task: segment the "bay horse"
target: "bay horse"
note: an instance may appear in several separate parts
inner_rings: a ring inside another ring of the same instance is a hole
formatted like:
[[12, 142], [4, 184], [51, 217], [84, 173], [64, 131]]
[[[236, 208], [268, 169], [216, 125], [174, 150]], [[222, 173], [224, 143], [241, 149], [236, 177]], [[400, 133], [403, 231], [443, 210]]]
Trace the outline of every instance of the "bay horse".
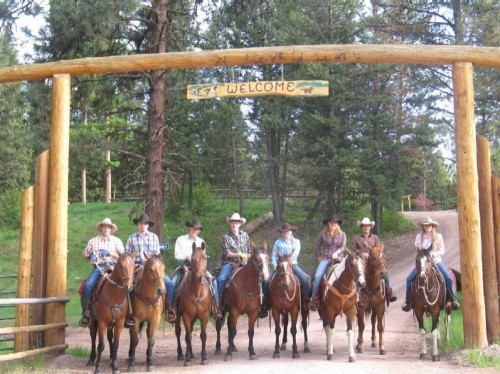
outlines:
[[337, 316], [343, 312], [346, 316], [347, 326], [348, 348], [349, 362], [355, 362], [356, 358], [353, 346], [354, 337], [353, 324], [356, 315], [357, 293], [356, 285], [362, 289], [365, 285], [365, 263], [358, 252], [352, 252], [345, 260], [345, 267], [338, 278], [331, 285], [325, 277], [320, 286], [320, 304], [318, 310], [319, 315], [322, 320], [326, 335], [327, 351], [327, 360], [334, 360], [333, 345], [333, 341], [335, 329], [335, 321]]
[[[94, 373], [100, 373], [101, 356], [105, 346], [104, 338], [104, 334], [107, 329], [107, 336], [110, 347], [110, 353], [111, 365], [114, 374], [119, 373], [117, 362], [117, 354], [119, 343], [120, 335], [124, 327], [125, 318], [129, 308], [129, 291], [133, 290], [134, 262], [135, 253], [125, 253], [120, 255], [110, 275], [105, 274], [104, 285], [97, 291], [96, 300], [91, 310], [91, 323], [89, 327], [92, 344], [91, 353], [87, 366], [95, 365], [95, 369]], [[99, 338], [99, 343], [97, 347], [97, 361], [95, 361], [96, 357], [96, 336], [98, 332]]]
[[[191, 358], [194, 358], [192, 347], [192, 333], [194, 324], [197, 318], [200, 320], [201, 328], [200, 338], [202, 343], [201, 358], [201, 365], [208, 365], [208, 357], [206, 349], [206, 345], [207, 335], [206, 330], [212, 306], [212, 295], [209, 282], [206, 276], [207, 260], [207, 256], [205, 248], [205, 242], [202, 242], [201, 247], [197, 248], [194, 242], [192, 248], [191, 265], [178, 288], [177, 293], [177, 318], [175, 322], [175, 330], [177, 341], [177, 360], [185, 359], [184, 366], [190, 366], [191, 362]], [[181, 316], [183, 321], [185, 330], [186, 352], [184, 357], [182, 353], [182, 349], [180, 340], [181, 330], [180, 322]]]
[[434, 263], [428, 250], [419, 250], [416, 259], [416, 264], [417, 274], [412, 284], [410, 298], [414, 313], [419, 325], [419, 330], [422, 344], [421, 348], [420, 359], [424, 361], [427, 357], [427, 349], [425, 340], [426, 332], [424, 326], [424, 313], [430, 314], [432, 321], [431, 333], [433, 341], [432, 350], [432, 357], [433, 361], [440, 361], [440, 356], [438, 350], [439, 328], [439, 317], [441, 310], [445, 309], [445, 315], [446, 335], [449, 336], [449, 327], [451, 307], [446, 305], [446, 286], [442, 275], [437, 267]]
[[365, 300], [366, 308], [361, 309], [357, 308], [358, 332], [358, 337], [356, 349], [357, 353], [363, 353], [363, 334], [365, 327], [365, 316], [371, 315], [371, 322], [372, 326], [371, 337], [371, 347], [375, 349], [376, 345], [375, 324], [379, 335], [379, 352], [382, 356], [386, 354], [383, 337], [384, 331], [384, 319], [387, 299], [386, 296], [385, 278], [387, 274], [387, 270], [385, 266], [385, 258], [384, 247], [383, 244], [379, 247], [370, 248], [370, 252], [368, 256], [365, 273], [366, 283], [365, 287], [361, 291], [361, 298]]
[[[307, 320], [309, 315], [309, 311], [301, 305], [302, 299], [300, 282], [293, 272], [292, 261], [290, 256], [283, 256], [278, 253], [278, 262], [276, 267], [276, 271], [271, 279], [269, 287], [269, 300], [272, 310], [272, 316], [274, 320], [276, 340], [275, 345], [275, 350], [273, 354], [273, 358], [280, 358], [280, 350], [286, 350], [288, 321], [288, 316], [290, 313], [291, 325], [290, 332], [292, 336], [292, 358], [299, 358], [299, 354], [296, 343], [297, 323], [299, 312], [301, 313], [302, 321], [302, 326], [304, 333], [304, 352], [310, 352], [308, 345], [307, 332]], [[280, 348], [279, 339], [281, 331], [280, 324], [281, 316], [283, 320], [283, 340]]]
[[157, 331], [160, 325], [164, 308], [165, 282], [164, 284], [165, 266], [161, 259], [155, 256], [146, 256], [147, 260], [143, 267], [136, 271], [134, 291], [132, 296], [133, 314], [135, 324], [129, 328], [130, 340], [128, 370], [133, 371], [135, 364], [135, 354], [136, 348], [139, 342], [139, 334], [145, 322], [147, 322], [147, 343], [146, 358], [147, 370], [151, 371], [153, 367], [153, 359], [152, 355]]
[[[230, 276], [227, 283], [226, 297], [228, 313], [228, 319], [227, 323], [228, 331], [228, 346], [224, 361], [232, 360], [232, 352], [237, 352], [237, 348], [234, 344], [234, 339], [237, 332], [237, 321], [240, 315], [246, 313], [248, 317], [248, 332], [249, 342], [248, 349], [250, 361], [258, 359], [253, 346], [254, 326], [258, 316], [261, 297], [261, 288], [259, 282], [260, 275], [267, 282], [269, 278], [269, 272], [267, 246], [267, 242], [264, 242], [261, 249], [253, 242], [251, 242], [252, 253], [250, 258], [247, 263], [233, 271]], [[220, 354], [221, 350], [220, 331], [224, 321], [226, 311], [223, 309], [221, 318], [217, 319], [216, 324], [217, 338], [215, 355]]]

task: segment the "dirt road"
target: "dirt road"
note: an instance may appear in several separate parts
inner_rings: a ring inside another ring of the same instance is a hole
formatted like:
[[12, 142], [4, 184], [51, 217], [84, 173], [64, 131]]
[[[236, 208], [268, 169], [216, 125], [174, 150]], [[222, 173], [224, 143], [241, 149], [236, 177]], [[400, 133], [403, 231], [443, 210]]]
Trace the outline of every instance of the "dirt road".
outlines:
[[[335, 361], [326, 361], [325, 335], [317, 313], [312, 313], [308, 331], [311, 354], [302, 353], [303, 335], [299, 328], [298, 339], [300, 359], [291, 359], [290, 341], [286, 351], [282, 352], [280, 359], [272, 359], [274, 347], [274, 324], [270, 330], [268, 319], [260, 320], [260, 325], [256, 327], [254, 344], [259, 360], [251, 362], [248, 358], [247, 348], [248, 342], [245, 316], [240, 318], [235, 343], [240, 351], [233, 354], [233, 362], [223, 362], [223, 356], [214, 356], [215, 344], [215, 327], [210, 324], [208, 334], [209, 366], [199, 365], [201, 344], [197, 333], [193, 339], [193, 347], [196, 357], [191, 367], [183, 368], [183, 362], [176, 361], [176, 344], [173, 328], [169, 326], [160, 332], [154, 349], [155, 371], [168, 373], [247, 373], [254, 371], [260, 373], [269, 373], [286, 372], [286, 374], [312, 372], [316, 373], [331, 370], [355, 373], [387, 373], [397, 371], [408, 373], [441, 373], [459, 370], [463, 373], [477, 372], [477, 369], [461, 366], [453, 357], [442, 357], [442, 362], [422, 361], [418, 359], [420, 346], [416, 324], [411, 313], [401, 312], [401, 305], [404, 299], [404, 286], [406, 277], [413, 266], [414, 252], [413, 243], [417, 230], [400, 240], [388, 241], [386, 247], [390, 258], [389, 262], [393, 286], [399, 300], [390, 306], [385, 319], [386, 324], [385, 345], [388, 354], [384, 356], [378, 355], [378, 348], [369, 348], [369, 333], [365, 332], [365, 353], [357, 355], [357, 363], [348, 363], [345, 318], [337, 319], [334, 346], [336, 352]], [[439, 229], [445, 240], [446, 252], [442, 261], [448, 266], [459, 269], [458, 230], [458, 219], [455, 211], [432, 212], [431, 217], [440, 223]], [[86, 373], [93, 372], [93, 368], [85, 367], [86, 360], [63, 355], [49, 360], [49, 372]], [[70, 346], [90, 347], [87, 330], [71, 328], [67, 330], [67, 341]], [[126, 359], [129, 342], [128, 334], [122, 335], [119, 353], [119, 362], [122, 372], [126, 372]], [[145, 339], [141, 339], [136, 358], [136, 373], [145, 370]], [[412, 212], [405, 215], [410, 219], [420, 223], [429, 213]], [[106, 347], [104, 371], [110, 373], [109, 360], [109, 347]], [[223, 351], [227, 348], [227, 330], [223, 329]]]

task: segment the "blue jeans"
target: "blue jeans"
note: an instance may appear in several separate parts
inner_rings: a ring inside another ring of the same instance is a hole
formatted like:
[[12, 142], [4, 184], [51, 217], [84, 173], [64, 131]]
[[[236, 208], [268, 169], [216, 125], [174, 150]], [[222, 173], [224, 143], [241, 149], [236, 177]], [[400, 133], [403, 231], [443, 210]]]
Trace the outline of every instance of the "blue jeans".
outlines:
[[174, 298], [174, 285], [172, 281], [169, 276], [165, 274], [164, 277], [164, 281], [167, 292], [169, 296], [170, 306], [172, 306], [173, 308]]
[[313, 284], [312, 297], [314, 298], [317, 294], [318, 289], [321, 281], [323, 277], [327, 270], [328, 266], [330, 262], [330, 259], [325, 259], [321, 260], [316, 270], [315, 276], [314, 277]]
[[[101, 272], [100, 269], [94, 266], [93, 270], [92, 271], [88, 277], [86, 282], [85, 285], [82, 296], [82, 314], [85, 312], [88, 300], [92, 292], [98, 283], [101, 276]], [[108, 267], [101, 266], [102, 269], [106, 269]]]
[[384, 279], [384, 281], [387, 289], [388, 288], [392, 288], [391, 286], [391, 282], [390, 278], [389, 273], [387, 273]]
[[301, 284], [301, 286], [306, 297], [310, 297], [310, 290], [309, 281], [310, 277], [302, 270], [299, 264], [293, 264], [293, 269], [294, 273], [298, 278]]
[[[436, 265], [440, 271], [444, 278], [447, 289], [448, 289], [455, 295], [456, 293], [454, 288], [452, 279], [450, 275], [447, 270], [446, 266], [441, 262], [440, 262], [436, 264]], [[410, 301], [411, 287], [413, 281], [416, 276], [417, 272], [417, 268], [414, 268], [408, 277], [406, 281], [406, 301], [408, 302]]]
[[217, 287], [217, 298], [220, 298], [226, 282], [229, 277], [231, 273], [233, 268], [232, 263], [225, 263], [221, 269], [217, 278], [217, 283], [216, 281]]

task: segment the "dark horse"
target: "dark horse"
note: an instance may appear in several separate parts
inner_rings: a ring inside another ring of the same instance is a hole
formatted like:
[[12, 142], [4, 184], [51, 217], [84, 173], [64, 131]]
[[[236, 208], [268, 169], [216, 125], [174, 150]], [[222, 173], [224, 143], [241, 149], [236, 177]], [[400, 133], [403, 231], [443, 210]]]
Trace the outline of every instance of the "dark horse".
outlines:
[[386, 290], [384, 278], [386, 277], [387, 273], [385, 262], [384, 246], [371, 248], [368, 258], [365, 273], [366, 281], [366, 285], [361, 291], [361, 298], [365, 299], [366, 308], [357, 310], [358, 330], [358, 342], [356, 348], [358, 353], [363, 353], [363, 334], [365, 327], [365, 316], [371, 315], [372, 332], [371, 335], [371, 347], [376, 348], [376, 343], [375, 326], [376, 324], [379, 335], [379, 352], [382, 356], [386, 354], [383, 338], [384, 330], [384, 319], [386, 307]]
[[128, 310], [128, 293], [133, 287], [134, 265], [134, 254], [124, 253], [118, 259], [110, 275], [105, 275], [104, 285], [100, 289], [97, 294], [95, 303], [91, 309], [91, 323], [89, 327], [92, 344], [91, 354], [87, 366], [93, 365], [96, 357], [96, 336], [99, 332], [99, 343], [97, 349], [97, 360], [95, 363], [95, 373], [100, 373], [101, 356], [105, 346], [104, 339], [105, 332], [107, 329], [107, 336], [110, 347], [111, 366], [114, 373], [119, 373], [117, 362], [117, 354], [120, 335], [124, 327], [125, 318]]
[[343, 312], [346, 314], [348, 343], [349, 362], [355, 362], [356, 358], [353, 346], [354, 337], [353, 324], [356, 313], [356, 301], [357, 297], [356, 286], [363, 288], [365, 284], [365, 264], [360, 254], [356, 252], [349, 255], [345, 260], [345, 268], [337, 279], [331, 284], [325, 277], [320, 287], [320, 293], [321, 297], [318, 311], [326, 333], [327, 347], [327, 360], [334, 360], [333, 347], [333, 340], [335, 329], [335, 321], [337, 316]]
[[[227, 309], [229, 313], [227, 322], [228, 328], [228, 348], [225, 357], [225, 361], [232, 360], [232, 352], [238, 351], [233, 342], [237, 332], [236, 328], [238, 317], [245, 312], [248, 316], [248, 330], [249, 344], [248, 348], [250, 360], [258, 359], [253, 346], [254, 326], [258, 316], [259, 311], [261, 288], [259, 282], [261, 274], [266, 282], [269, 278], [269, 273], [267, 247], [267, 243], [265, 241], [262, 247], [262, 252], [253, 242], [251, 243], [252, 251], [251, 256], [247, 263], [241, 267], [234, 270], [227, 282], [226, 297]], [[222, 327], [226, 311], [222, 310], [222, 317], [216, 320], [217, 339], [215, 355], [221, 353], [220, 331]]]
[[164, 308], [165, 285], [164, 281], [165, 267], [161, 259], [153, 256], [150, 257], [146, 256], [148, 258], [145, 264], [137, 272], [135, 278], [135, 285], [132, 300], [133, 310], [133, 314], [135, 322], [134, 326], [130, 327], [130, 344], [128, 370], [132, 371], [135, 365], [135, 354], [136, 348], [139, 342], [139, 334], [142, 329], [144, 322], [148, 322], [147, 331], [147, 336], [148, 342], [146, 354], [147, 371], [151, 371], [153, 367], [153, 360], [152, 356], [157, 330], [161, 322], [162, 315]]
[[412, 283], [410, 300], [414, 310], [414, 314], [418, 322], [422, 345], [421, 349], [420, 358], [423, 360], [427, 358], [427, 350], [425, 338], [426, 332], [424, 328], [424, 313], [430, 314], [432, 319], [432, 324], [431, 331], [433, 340], [432, 353], [433, 361], [440, 361], [440, 357], [438, 352], [439, 326], [439, 319], [440, 311], [444, 309], [446, 314], [445, 321], [447, 336], [448, 338], [448, 331], [451, 311], [451, 307], [446, 305], [446, 288], [444, 280], [439, 270], [432, 260], [430, 253], [426, 250], [419, 250], [416, 259], [417, 275]]
[[209, 282], [205, 274], [207, 266], [207, 256], [204, 241], [199, 249], [193, 242], [191, 261], [191, 265], [178, 288], [177, 293], [177, 303], [178, 307], [175, 325], [175, 331], [177, 339], [177, 359], [180, 360], [184, 359], [180, 340], [181, 330], [180, 321], [181, 315], [185, 329], [186, 352], [184, 366], [189, 366], [194, 355], [192, 349], [192, 333], [195, 320], [199, 319], [201, 323], [201, 331], [200, 336], [202, 344], [201, 357], [201, 365], [208, 365], [208, 358], [206, 348], [206, 340], [207, 338], [206, 329], [211, 310], [212, 302], [212, 295]]
[[[278, 254], [279, 259], [277, 265], [276, 270], [270, 282], [269, 291], [269, 300], [272, 310], [272, 316], [274, 320], [276, 340], [275, 345], [275, 350], [273, 354], [273, 358], [280, 358], [280, 349], [286, 351], [288, 319], [288, 314], [290, 314], [291, 322], [291, 327], [290, 331], [293, 339], [292, 350], [293, 351], [292, 358], [299, 358], [296, 341], [297, 323], [299, 312], [301, 312], [302, 320], [302, 326], [304, 333], [304, 352], [309, 353], [307, 334], [307, 321], [309, 314], [309, 310], [300, 306], [302, 300], [300, 282], [293, 272], [291, 257]], [[280, 348], [279, 337], [281, 332], [280, 321], [283, 316], [283, 340]]]

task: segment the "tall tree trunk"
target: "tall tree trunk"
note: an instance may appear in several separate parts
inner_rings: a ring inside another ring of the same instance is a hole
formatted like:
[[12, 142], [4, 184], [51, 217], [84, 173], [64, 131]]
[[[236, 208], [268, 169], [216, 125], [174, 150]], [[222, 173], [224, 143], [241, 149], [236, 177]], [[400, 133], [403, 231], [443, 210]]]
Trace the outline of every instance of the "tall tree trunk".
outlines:
[[285, 136], [284, 154], [283, 161], [283, 170], [281, 184], [281, 211], [283, 217], [285, 213], [285, 205], [287, 189], [287, 176], [288, 164], [289, 142], [289, 133], [288, 130]]
[[109, 142], [109, 137], [107, 142], [106, 159], [106, 163], [107, 163], [105, 175], [105, 203], [111, 203], [112, 178], [111, 171], [111, 163], [110, 165], [111, 159], [110, 155]]
[[[81, 171], [81, 199], [83, 204], [86, 204], [87, 200], [86, 187], [86, 167], [83, 167]], [[82, 116], [83, 114], [82, 121], [84, 126], [87, 125], [88, 121], [88, 113], [86, 108], [85, 110], [84, 108]]]
[[193, 173], [190, 169], [188, 172], [188, 209], [191, 211], [193, 208], [193, 198], [194, 200], [193, 191]]
[[[148, 138], [146, 161], [146, 212], [155, 224], [151, 229], [157, 234], [161, 242], [163, 235], [164, 211], [164, 184], [165, 174], [163, 166], [164, 130], [163, 132], [164, 121], [166, 84], [164, 78], [164, 71], [160, 70], [156, 70], [151, 73], [149, 84], [150, 84], [149, 94], [150, 98], [148, 110]], [[152, 17], [151, 21], [153, 30], [150, 42], [150, 53], [165, 53], [167, 44], [167, 6], [168, 0], [152, 0]]]
[[373, 233], [377, 235], [380, 235], [381, 229], [381, 225], [382, 213], [381, 215], [382, 210], [382, 206], [379, 201], [373, 201], [371, 205], [372, 215], [375, 222], [376, 223], [374, 229], [373, 228]]
[[282, 221], [282, 215], [280, 193], [279, 166], [278, 158], [279, 154], [280, 138], [278, 131], [276, 129], [270, 128], [268, 135], [268, 145], [269, 167], [269, 173], [271, 196], [273, 204], [273, 213], [274, 221], [278, 223]]
[[234, 178], [238, 192], [239, 202], [239, 214], [244, 217], [244, 209], [243, 188], [243, 184], [241, 180], [241, 178], [238, 172], [238, 165], [236, 153], [236, 149], [234, 133], [232, 128], [231, 127], [231, 132], [233, 132], [232, 137], [232, 150], [233, 168], [233, 172]]

